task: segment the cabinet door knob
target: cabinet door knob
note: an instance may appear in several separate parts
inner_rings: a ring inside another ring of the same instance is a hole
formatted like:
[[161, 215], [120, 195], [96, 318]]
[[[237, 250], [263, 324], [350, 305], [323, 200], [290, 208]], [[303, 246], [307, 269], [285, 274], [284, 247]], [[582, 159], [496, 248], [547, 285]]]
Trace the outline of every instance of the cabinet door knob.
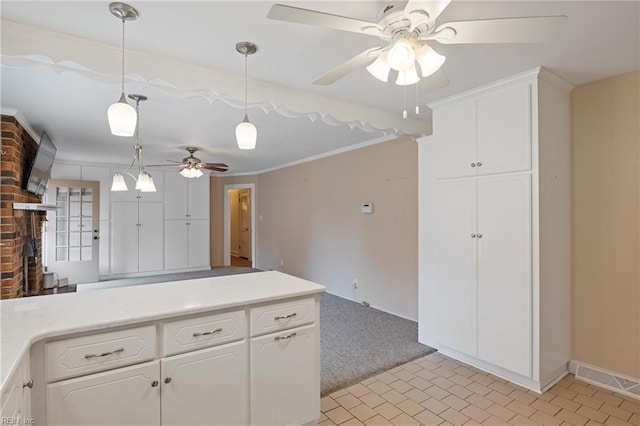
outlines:
[[152, 380], [151, 386], [153, 387], [157, 387], [159, 384], [158, 380], [154, 380], [153, 382]]
[[476, 234], [472, 233], [471, 236], [471, 238], [476, 238]]
[[23, 384], [22, 388], [28, 387], [26, 388], [32, 389], [34, 385], [33, 379], [30, 379], [28, 382], [24, 383]]
[[477, 238], [482, 238], [482, 234], [477, 234]]
[[476, 163], [471, 163], [471, 167], [476, 167]]
[[172, 381], [171, 377], [166, 377], [164, 381], [164, 383], [168, 384], [169, 383]]
[[483, 163], [479, 162], [477, 164], [478, 167], [482, 166], [482, 164]]

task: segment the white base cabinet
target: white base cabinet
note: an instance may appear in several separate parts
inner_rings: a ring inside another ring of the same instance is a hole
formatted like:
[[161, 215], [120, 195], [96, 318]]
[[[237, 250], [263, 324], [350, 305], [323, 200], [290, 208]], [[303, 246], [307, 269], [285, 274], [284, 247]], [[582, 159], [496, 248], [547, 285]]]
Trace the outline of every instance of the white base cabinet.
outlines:
[[570, 155], [570, 85], [543, 69], [537, 69], [430, 105], [433, 110], [433, 135], [419, 139], [419, 341], [438, 348], [442, 352], [540, 393], [566, 372], [570, 354]]
[[316, 380], [313, 375], [299, 373], [305, 371], [313, 371], [318, 362], [316, 347], [317, 335], [317, 328], [314, 324], [306, 326], [251, 339], [251, 418], [254, 425], [277, 426], [292, 425], [315, 424], [319, 411]]
[[3, 424], [28, 424], [32, 421], [31, 402], [31, 395], [33, 386], [33, 382], [30, 372], [29, 357], [25, 357], [18, 368], [14, 376], [3, 390], [0, 396], [0, 418]]
[[[39, 343], [35, 358], [43, 360], [42, 377], [37, 378], [38, 388], [46, 397], [37, 402], [37, 424], [81, 426], [88, 425], [202, 425], [213, 426], [252, 425], [260, 426], [315, 425], [320, 415], [319, 300], [318, 295], [300, 297], [218, 311], [208, 312], [114, 330], [109, 330]], [[15, 385], [15, 392], [3, 397], [3, 415], [25, 415], [24, 400], [18, 400], [24, 388]]]
[[158, 381], [159, 360], [144, 364], [105, 372], [48, 385], [47, 390], [47, 424], [52, 426], [56, 425], [75, 426], [98, 425], [117, 425], [124, 426], [147, 425], [158, 425], [160, 421], [160, 389]]
[[249, 400], [248, 395], [247, 346], [245, 341], [235, 343], [166, 358], [161, 361], [162, 383], [162, 397], [161, 401], [162, 423], [168, 425], [209, 425], [213, 426], [248, 425]]

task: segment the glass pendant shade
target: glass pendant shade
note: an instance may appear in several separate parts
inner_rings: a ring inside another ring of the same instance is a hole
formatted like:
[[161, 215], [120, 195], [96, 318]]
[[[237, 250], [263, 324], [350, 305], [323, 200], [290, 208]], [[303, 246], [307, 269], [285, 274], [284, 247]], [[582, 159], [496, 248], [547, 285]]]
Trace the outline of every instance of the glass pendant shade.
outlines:
[[434, 73], [445, 63], [446, 57], [439, 54], [428, 45], [425, 44], [419, 48], [416, 53], [416, 60], [420, 66], [421, 72], [422, 77], [426, 77]]
[[397, 40], [387, 54], [387, 60], [390, 67], [397, 71], [403, 71], [409, 69], [414, 64], [416, 56], [413, 46], [405, 37]]
[[135, 189], [144, 192], [157, 192], [151, 176], [144, 170], [139, 173]]
[[147, 173], [148, 178], [148, 182], [147, 183], [146, 188], [142, 189], [141, 192], [156, 192], [157, 190], [154, 183], [153, 178], [149, 175]]
[[111, 191], [126, 191], [129, 189], [128, 188], [124, 179], [124, 176], [120, 173], [115, 173], [113, 177]]
[[410, 85], [417, 83], [420, 79], [417, 72], [415, 65], [414, 65], [404, 71], [399, 71], [397, 79], [396, 84], [401, 86]]
[[108, 120], [111, 132], [113, 135], [129, 137], [134, 135], [136, 127], [137, 115], [135, 110], [126, 100], [123, 92], [118, 102], [111, 105], [108, 109]]
[[369, 73], [380, 81], [387, 82], [390, 71], [390, 67], [387, 60], [387, 52], [381, 53], [376, 60], [366, 68]]
[[247, 113], [245, 114], [244, 119], [241, 123], [237, 125], [236, 130], [236, 136], [237, 144], [239, 149], [248, 150], [255, 149], [257, 137], [257, 130], [254, 124], [249, 121]]

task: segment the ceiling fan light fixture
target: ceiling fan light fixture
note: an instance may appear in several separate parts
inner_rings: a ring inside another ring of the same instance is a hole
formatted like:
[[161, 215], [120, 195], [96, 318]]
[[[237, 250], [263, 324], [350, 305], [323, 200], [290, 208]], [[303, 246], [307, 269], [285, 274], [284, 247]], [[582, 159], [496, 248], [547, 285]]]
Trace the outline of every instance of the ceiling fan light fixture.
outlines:
[[415, 65], [414, 65], [407, 69], [403, 71], [399, 71], [396, 83], [398, 85], [404, 86], [418, 83], [420, 79], [417, 72]]
[[248, 115], [246, 113], [242, 122], [238, 124], [235, 131], [238, 148], [244, 150], [250, 150], [255, 149], [257, 137], [257, 129], [255, 125], [249, 121]]
[[114, 173], [112, 184], [111, 191], [116, 192], [121, 191], [125, 191], [129, 190], [124, 179], [124, 176], [120, 173], [115, 172], [117, 173]]
[[410, 40], [403, 37], [396, 40], [387, 55], [387, 60], [390, 67], [397, 71], [403, 71], [409, 69], [415, 62], [416, 56], [414, 48]]
[[379, 55], [375, 61], [366, 68], [369, 73], [380, 81], [387, 82], [391, 68], [388, 63], [387, 57], [387, 53], [385, 51]]
[[425, 43], [416, 51], [416, 60], [420, 66], [421, 72], [422, 77], [427, 77], [434, 73], [445, 63], [446, 57], [436, 52], [435, 50]]
[[195, 167], [184, 167], [180, 172], [181, 175], [186, 178], [193, 179], [193, 178], [197, 178], [203, 175], [202, 171], [199, 168]]

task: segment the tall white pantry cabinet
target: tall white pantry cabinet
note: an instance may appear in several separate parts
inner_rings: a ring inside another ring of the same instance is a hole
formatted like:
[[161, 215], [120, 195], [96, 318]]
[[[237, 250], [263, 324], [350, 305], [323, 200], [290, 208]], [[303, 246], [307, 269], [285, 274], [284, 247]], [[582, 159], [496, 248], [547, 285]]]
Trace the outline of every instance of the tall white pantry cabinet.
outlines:
[[419, 139], [419, 341], [439, 349], [442, 353], [541, 393], [567, 373], [570, 356], [570, 93], [573, 87], [544, 68], [538, 68], [431, 104], [433, 112], [433, 135]]

